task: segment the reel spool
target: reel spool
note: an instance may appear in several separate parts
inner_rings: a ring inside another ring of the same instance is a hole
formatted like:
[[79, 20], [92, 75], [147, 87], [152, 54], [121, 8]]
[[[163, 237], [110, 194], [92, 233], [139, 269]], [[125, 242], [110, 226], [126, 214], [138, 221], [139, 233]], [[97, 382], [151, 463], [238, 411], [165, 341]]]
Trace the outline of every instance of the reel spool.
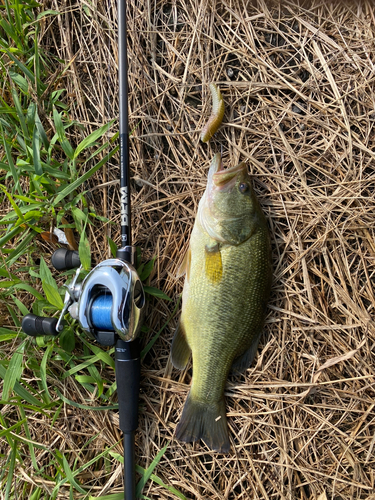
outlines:
[[[109, 259], [97, 265], [83, 280], [78, 301], [69, 306], [69, 311], [72, 317], [78, 320], [81, 326], [85, 331], [90, 332], [101, 344], [103, 338], [109, 335], [101, 332], [110, 332], [125, 342], [133, 340], [138, 336], [141, 328], [145, 297], [141, 281], [132, 265], [119, 259]], [[109, 345], [106, 340], [105, 345]]]

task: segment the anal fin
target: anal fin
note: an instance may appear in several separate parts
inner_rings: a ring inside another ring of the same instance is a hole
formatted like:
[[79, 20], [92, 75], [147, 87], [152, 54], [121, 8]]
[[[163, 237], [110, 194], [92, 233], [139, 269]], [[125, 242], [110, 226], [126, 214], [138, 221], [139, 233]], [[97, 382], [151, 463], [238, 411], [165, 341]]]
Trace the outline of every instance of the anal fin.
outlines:
[[191, 352], [190, 348], [187, 341], [185, 332], [182, 325], [180, 321], [176, 329], [172, 343], [171, 354], [171, 358], [173, 366], [181, 370], [184, 369], [189, 359]]
[[248, 349], [241, 355], [235, 359], [232, 365], [232, 371], [242, 372], [246, 370], [246, 369], [250, 367], [256, 355], [260, 338], [262, 333], [262, 330], [254, 339], [249, 349]]

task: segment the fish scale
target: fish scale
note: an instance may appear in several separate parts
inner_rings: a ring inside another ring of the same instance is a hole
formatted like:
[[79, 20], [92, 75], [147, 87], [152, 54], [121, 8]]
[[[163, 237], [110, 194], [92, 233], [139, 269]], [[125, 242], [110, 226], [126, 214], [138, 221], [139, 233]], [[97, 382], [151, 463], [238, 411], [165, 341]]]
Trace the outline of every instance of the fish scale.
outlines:
[[179, 368], [185, 366], [191, 350], [193, 365], [192, 385], [175, 436], [182, 441], [195, 441], [202, 438], [211, 449], [223, 452], [228, 452], [230, 447], [225, 413], [224, 392], [226, 381], [232, 366], [240, 369], [250, 364], [254, 356], [263, 326], [272, 277], [270, 243], [266, 220], [252, 189], [246, 167], [243, 163], [233, 169], [221, 170], [221, 158], [216, 154], [210, 168], [207, 189], [200, 202], [185, 264], [186, 276], [182, 299], [182, 310], [179, 326], [172, 344], [172, 363]]

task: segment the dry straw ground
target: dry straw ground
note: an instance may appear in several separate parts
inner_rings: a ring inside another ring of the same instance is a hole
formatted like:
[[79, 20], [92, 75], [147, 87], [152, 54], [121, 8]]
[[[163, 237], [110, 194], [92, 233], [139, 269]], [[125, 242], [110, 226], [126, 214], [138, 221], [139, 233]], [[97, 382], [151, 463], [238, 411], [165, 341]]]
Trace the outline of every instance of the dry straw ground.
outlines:
[[[169, 2], [133, 0], [128, 2], [131, 156], [134, 242], [142, 248], [144, 258], [158, 257], [151, 285], [163, 289], [174, 302], [152, 301], [146, 321], [150, 328], [145, 343], [163, 326], [174, 308], [184, 281], [174, 278], [186, 248], [211, 157], [221, 149], [227, 167], [245, 159], [253, 176], [254, 186], [269, 221], [273, 243], [274, 282], [264, 334], [254, 366], [241, 376], [229, 378], [226, 392], [232, 450], [229, 456], [214, 454], [201, 443], [191, 446], [172, 440], [191, 378], [191, 367], [182, 373], [172, 369], [169, 354], [176, 318], [164, 330], [143, 363], [140, 424], [135, 447], [139, 463], [146, 468], [162, 447], [171, 442], [155, 472], [164, 482], [177, 488], [190, 499], [375, 499], [375, 423], [374, 372], [375, 326], [372, 320], [375, 303], [373, 287], [375, 267], [374, 201], [375, 173], [375, 14], [370, 2], [344, 4], [315, 1], [304, 7], [290, 1], [280, 4], [203, 0], [176, 0]], [[75, 59], [59, 84], [68, 89], [72, 118], [94, 128], [117, 116], [116, 0], [81, 2], [52, 0], [44, 5], [64, 13], [56, 19], [46, 19], [40, 42], [56, 51], [64, 62]], [[46, 429], [44, 439], [63, 449], [78, 449], [92, 436], [104, 428], [87, 453], [87, 459], [120, 439], [115, 415], [65, 408], [62, 428]], [[118, 224], [118, 167], [114, 160], [87, 186], [98, 211]], [[199, 132], [211, 111], [208, 83], [218, 82], [227, 106], [223, 126], [207, 146], [199, 142]], [[85, 475], [97, 494], [121, 491], [121, 468]], [[117, 226], [98, 227], [89, 235], [96, 260], [107, 258], [105, 233], [118, 241]], [[86, 394], [70, 379], [65, 381], [65, 396], [86, 404]], [[154, 483], [143, 491], [149, 498], [173, 498], [169, 492]]]

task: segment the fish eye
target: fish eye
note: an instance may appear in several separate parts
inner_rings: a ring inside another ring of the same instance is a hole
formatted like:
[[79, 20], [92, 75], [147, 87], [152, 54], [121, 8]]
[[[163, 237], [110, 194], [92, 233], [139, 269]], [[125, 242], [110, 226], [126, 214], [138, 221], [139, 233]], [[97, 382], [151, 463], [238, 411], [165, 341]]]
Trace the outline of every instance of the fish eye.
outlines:
[[248, 191], [249, 187], [249, 185], [247, 183], [243, 182], [244, 183], [240, 183], [238, 187], [240, 192], [242, 193], [246, 193]]

